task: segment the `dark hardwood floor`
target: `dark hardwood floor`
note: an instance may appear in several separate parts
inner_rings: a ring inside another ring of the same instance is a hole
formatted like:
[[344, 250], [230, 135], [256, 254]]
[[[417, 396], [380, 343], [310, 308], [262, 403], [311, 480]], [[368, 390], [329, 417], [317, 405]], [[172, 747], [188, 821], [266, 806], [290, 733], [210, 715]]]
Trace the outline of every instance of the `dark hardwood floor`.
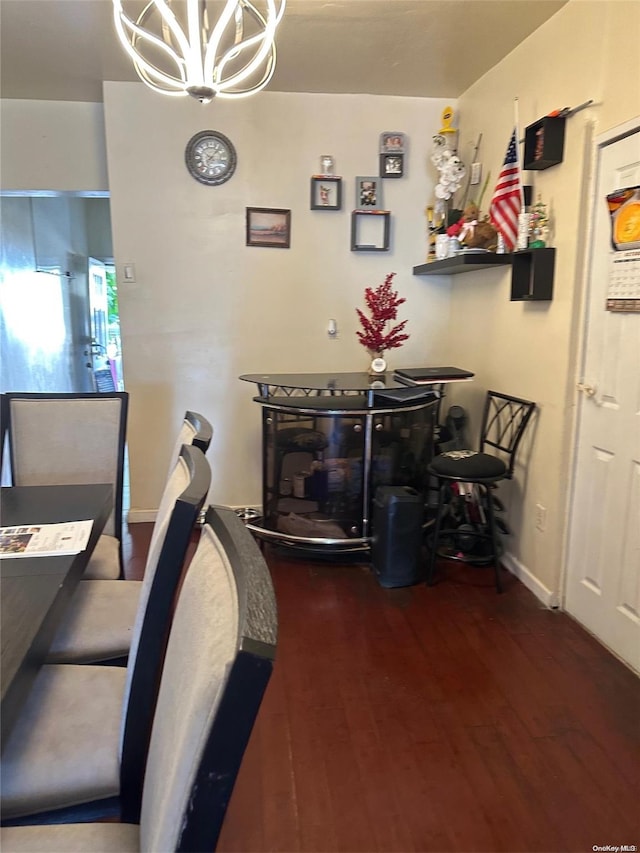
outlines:
[[[607, 846], [640, 845], [640, 680], [564, 613], [545, 609], [521, 583], [505, 572], [505, 593], [496, 595], [492, 569], [449, 564], [440, 583], [384, 591], [366, 565], [347, 565], [295, 559], [268, 547], [263, 551], [273, 575], [279, 610], [279, 638], [276, 664], [232, 797], [217, 850], [226, 851], [588, 851]], [[151, 525], [135, 525], [125, 543], [129, 577], [141, 576]]]

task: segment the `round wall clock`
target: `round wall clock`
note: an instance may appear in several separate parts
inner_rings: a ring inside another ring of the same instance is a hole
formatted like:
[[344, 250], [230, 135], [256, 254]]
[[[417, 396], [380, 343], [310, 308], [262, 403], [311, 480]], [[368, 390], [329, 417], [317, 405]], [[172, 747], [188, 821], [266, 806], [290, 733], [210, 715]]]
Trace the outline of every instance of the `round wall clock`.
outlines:
[[205, 130], [194, 135], [187, 144], [185, 152], [185, 160], [188, 171], [196, 180], [207, 185], [219, 185], [227, 181], [234, 173], [237, 161], [236, 151], [232, 143], [226, 136], [219, 132], [211, 130]]

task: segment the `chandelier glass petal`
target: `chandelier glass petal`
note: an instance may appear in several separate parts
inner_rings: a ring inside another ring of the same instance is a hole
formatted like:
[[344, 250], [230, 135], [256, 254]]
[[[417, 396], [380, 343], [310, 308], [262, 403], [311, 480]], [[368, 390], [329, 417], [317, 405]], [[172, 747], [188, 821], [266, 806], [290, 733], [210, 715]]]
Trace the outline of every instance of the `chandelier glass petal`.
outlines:
[[113, 0], [114, 21], [117, 34], [125, 50], [131, 58], [138, 75], [145, 84], [160, 93], [176, 96], [190, 95], [205, 103], [216, 97], [225, 98], [243, 97], [258, 92], [267, 85], [274, 72], [276, 60], [275, 32], [284, 12], [286, 0], [166, 0], [150, 0], [136, 18], [128, 12], [133, 0]]

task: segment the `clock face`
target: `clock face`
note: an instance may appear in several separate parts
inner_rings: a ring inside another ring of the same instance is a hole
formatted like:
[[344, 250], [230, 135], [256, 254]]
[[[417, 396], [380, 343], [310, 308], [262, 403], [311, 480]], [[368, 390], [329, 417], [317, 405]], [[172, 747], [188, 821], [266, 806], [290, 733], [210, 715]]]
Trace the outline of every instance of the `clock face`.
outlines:
[[207, 130], [194, 135], [188, 142], [185, 153], [186, 166], [193, 177], [202, 183], [209, 185], [218, 185], [227, 181], [235, 171], [237, 159], [235, 148], [229, 139], [219, 132]]

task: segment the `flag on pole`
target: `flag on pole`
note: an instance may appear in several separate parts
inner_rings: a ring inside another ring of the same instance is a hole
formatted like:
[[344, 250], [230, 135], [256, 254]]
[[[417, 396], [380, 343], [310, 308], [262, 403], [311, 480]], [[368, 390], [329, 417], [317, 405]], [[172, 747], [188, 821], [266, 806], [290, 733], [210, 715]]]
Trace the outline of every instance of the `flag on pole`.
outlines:
[[523, 192], [519, 164], [518, 151], [517, 128], [514, 128], [508, 147], [506, 155], [490, 204], [489, 211], [490, 219], [494, 226], [503, 238], [506, 251], [512, 251], [516, 243], [518, 232], [518, 217], [521, 211], [523, 203]]

